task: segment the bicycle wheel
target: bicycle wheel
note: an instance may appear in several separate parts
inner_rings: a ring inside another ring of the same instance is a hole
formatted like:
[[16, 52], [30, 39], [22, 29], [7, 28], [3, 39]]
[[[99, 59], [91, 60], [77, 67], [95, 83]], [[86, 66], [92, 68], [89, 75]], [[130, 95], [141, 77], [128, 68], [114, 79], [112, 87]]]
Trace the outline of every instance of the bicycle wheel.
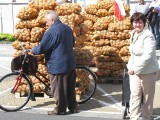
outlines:
[[78, 103], [79, 104], [83, 103], [87, 101], [92, 97], [95, 92], [97, 83], [97, 78], [94, 72], [91, 71], [88, 67], [82, 66], [77, 66], [76, 69], [76, 76], [77, 74], [76, 81], [76, 99]]
[[4, 110], [5, 111], [10, 112], [19, 110], [25, 106], [28, 102], [31, 96], [32, 88], [31, 89], [31, 84], [27, 78], [26, 78], [24, 74], [21, 79], [22, 79], [20, 85], [18, 87], [16, 92], [13, 92], [13, 89], [16, 83], [17, 79], [19, 75], [19, 73], [17, 72], [13, 72], [15, 73], [11, 73], [6, 75], [0, 79], [0, 109]]

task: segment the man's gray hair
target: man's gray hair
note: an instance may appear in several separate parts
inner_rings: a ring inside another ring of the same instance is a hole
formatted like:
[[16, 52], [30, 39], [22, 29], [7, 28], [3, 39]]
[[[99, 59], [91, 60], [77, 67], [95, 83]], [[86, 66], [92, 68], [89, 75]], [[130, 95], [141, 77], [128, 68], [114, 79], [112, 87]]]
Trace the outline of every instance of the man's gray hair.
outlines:
[[51, 10], [49, 11], [48, 11], [46, 15], [49, 15], [50, 17], [50, 19], [54, 19], [54, 21], [58, 20], [59, 18], [58, 14], [55, 12]]

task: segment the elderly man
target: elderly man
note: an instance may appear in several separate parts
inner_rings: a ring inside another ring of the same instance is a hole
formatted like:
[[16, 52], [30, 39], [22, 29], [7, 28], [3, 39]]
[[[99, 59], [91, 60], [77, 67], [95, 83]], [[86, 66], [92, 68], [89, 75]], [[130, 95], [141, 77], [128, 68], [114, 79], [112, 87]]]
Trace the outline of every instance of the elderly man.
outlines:
[[48, 29], [45, 33], [39, 45], [33, 48], [32, 51], [33, 54], [45, 54], [45, 58], [50, 81], [51, 91], [52, 94], [55, 99], [56, 106], [53, 111], [49, 111], [47, 115], [66, 115], [67, 106], [71, 113], [77, 112], [77, 105], [75, 91], [76, 74], [75, 70], [76, 66], [75, 61], [73, 49], [74, 41], [74, 39], [72, 31], [70, 27], [64, 24], [60, 21], [58, 16], [55, 12], [51, 11], [50, 11], [46, 14], [45, 18], [46, 24], [49, 28]]

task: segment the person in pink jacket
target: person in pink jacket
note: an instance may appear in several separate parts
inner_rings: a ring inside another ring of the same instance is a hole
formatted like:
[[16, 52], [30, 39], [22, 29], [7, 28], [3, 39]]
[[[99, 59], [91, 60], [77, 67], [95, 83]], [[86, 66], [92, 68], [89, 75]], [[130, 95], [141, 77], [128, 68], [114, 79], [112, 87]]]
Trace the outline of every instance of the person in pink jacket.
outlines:
[[[153, 34], [152, 33], [148, 28], [146, 25], [146, 19], [145, 15], [139, 12], [137, 12], [132, 15], [130, 20], [133, 27], [134, 28], [131, 32], [130, 44], [129, 49], [131, 55], [127, 65], [129, 77], [130, 79], [130, 88], [131, 92], [130, 99], [130, 119], [133, 120], [138, 120], [139, 117], [142, 112], [142, 120], [150, 120], [151, 114], [152, 116], [153, 107], [153, 103], [155, 91], [155, 82], [157, 78], [157, 72], [159, 69], [158, 63], [155, 50], [156, 46], [156, 41]], [[141, 107], [141, 101], [143, 95], [143, 101], [142, 110]]]

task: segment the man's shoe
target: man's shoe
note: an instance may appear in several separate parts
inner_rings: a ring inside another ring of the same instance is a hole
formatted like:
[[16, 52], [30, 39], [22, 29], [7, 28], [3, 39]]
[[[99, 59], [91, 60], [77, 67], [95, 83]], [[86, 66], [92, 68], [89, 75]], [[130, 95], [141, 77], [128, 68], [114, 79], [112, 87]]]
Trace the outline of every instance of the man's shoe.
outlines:
[[48, 115], [66, 115], [66, 112], [60, 113], [58, 113], [54, 111], [48, 111], [48, 113], [47, 111]]
[[48, 111], [47, 114], [50, 115], [59, 115], [54, 111]]
[[77, 108], [73, 110], [70, 110], [70, 112], [71, 114], [76, 113], [78, 113], [78, 109]]

